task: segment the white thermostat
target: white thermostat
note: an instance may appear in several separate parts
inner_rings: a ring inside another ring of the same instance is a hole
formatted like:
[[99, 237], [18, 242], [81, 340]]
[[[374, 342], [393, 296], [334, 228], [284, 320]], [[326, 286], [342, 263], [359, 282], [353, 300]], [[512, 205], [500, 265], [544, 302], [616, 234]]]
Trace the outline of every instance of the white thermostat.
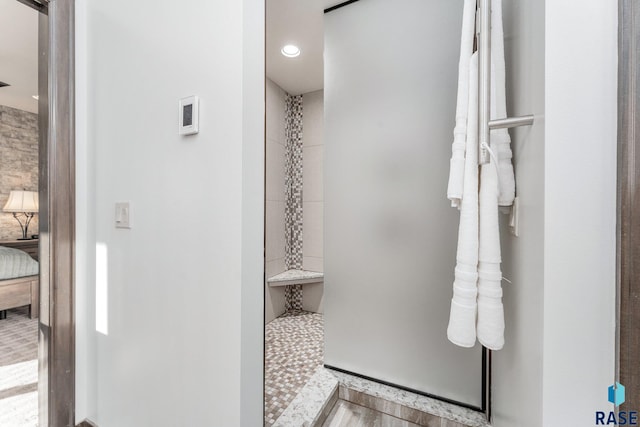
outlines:
[[199, 132], [199, 100], [197, 96], [190, 96], [179, 100], [179, 135], [191, 135]]

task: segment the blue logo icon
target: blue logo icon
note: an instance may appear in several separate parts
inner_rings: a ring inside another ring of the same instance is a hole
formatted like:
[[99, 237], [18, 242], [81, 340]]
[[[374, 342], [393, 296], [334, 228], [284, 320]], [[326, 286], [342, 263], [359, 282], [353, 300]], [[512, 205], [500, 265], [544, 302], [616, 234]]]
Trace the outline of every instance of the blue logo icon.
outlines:
[[625, 402], [625, 387], [616, 381], [615, 385], [611, 385], [608, 389], [608, 401], [614, 404], [616, 407], [619, 406]]
[[[627, 425], [638, 426], [638, 411], [627, 411], [615, 410], [610, 412], [598, 411], [595, 412], [595, 416], [596, 426], [603, 425], [613, 425], [618, 426]], [[615, 384], [608, 387], [608, 401], [617, 407], [625, 402], [625, 387], [616, 381]]]

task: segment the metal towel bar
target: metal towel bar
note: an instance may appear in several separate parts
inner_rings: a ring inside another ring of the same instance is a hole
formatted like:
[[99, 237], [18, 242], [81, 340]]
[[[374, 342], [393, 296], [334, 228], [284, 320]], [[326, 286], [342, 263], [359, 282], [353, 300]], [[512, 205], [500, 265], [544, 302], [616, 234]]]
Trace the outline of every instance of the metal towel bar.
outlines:
[[534, 115], [527, 115], [523, 116], [508, 118], [490, 120], [488, 123], [489, 129], [511, 128], [515, 127], [532, 125], [534, 121]]
[[518, 117], [490, 120], [491, 90], [491, 0], [480, 0], [479, 15], [479, 32], [478, 53], [479, 57], [478, 88], [478, 108], [479, 130], [478, 140], [480, 145], [479, 164], [486, 164], [490, 162], [490, 156], [488, 151], [485, 147], [490, 144], [490, 130], [494, 129], [533, 125], [534, 119], [532, 115]]

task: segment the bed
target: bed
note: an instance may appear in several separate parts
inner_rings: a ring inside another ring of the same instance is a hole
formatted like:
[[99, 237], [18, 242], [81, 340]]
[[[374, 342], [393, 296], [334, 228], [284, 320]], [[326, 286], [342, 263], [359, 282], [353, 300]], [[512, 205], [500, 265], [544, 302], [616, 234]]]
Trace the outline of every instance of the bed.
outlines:
[[39, 263], [28, 254], [22, 250], [0, 246], [0, 312], [9, 309], [25, 306], [29, 306], [30, 317], [34, 318], [38, 317], [39, 302]]

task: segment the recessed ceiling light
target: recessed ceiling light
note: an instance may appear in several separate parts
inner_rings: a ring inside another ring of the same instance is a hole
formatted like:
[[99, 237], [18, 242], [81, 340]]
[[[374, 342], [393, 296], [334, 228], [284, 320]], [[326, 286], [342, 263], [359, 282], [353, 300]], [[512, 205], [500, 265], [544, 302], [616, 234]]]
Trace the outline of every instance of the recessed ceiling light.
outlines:
[[289, 44], [282, 47], [281, 52], [284, 56], [289, 57], [296, 57], [300, 55], [300, 50], [297, 46], [290, 44]]
[[33, 95], [32, 98], [36, 100], [39, 100], [39, 95]]

